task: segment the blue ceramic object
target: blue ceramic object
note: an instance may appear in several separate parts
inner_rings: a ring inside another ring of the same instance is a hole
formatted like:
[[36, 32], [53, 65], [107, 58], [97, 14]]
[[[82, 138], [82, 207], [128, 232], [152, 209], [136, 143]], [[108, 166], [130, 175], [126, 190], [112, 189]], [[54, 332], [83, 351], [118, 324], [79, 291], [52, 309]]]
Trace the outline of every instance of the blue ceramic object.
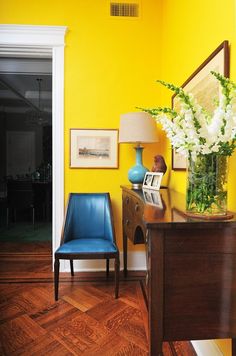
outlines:
[[145, 175], [148, 170], [147, 168], [143, 166], [142, 161], [142, 155], [143, 147], [137, 146], [136, 148], [135, 146], [136, 154], [136, 165], [131, 168], [128, 172], [128, 178], [129, 180], [132, 184], [134, 188], [140, 188], [142, 185]]

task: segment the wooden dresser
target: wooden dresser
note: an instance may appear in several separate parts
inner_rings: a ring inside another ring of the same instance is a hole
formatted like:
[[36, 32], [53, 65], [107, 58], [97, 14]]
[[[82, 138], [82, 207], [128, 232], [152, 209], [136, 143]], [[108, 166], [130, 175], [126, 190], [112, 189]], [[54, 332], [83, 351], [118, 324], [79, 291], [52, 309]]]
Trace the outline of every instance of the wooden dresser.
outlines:
[[215, 339], [220, 338], [232, 338], [233, 355], [236, 355], [236, 236], [236, 214], [229, 220], [202, 220], [188, 217], [184, 214], [185, 198], [182, 194], [163, 188], [159, 192], [151, 191], [134, 190], [127, 186], [122, 186], [123, 220], [124, 275], [127, 275], [127, 238], [135, 244], [144, 243], [147, 257], [147, 290], [149, 317], [149, 338], [150, 356], [162, 355], [162, 341]]

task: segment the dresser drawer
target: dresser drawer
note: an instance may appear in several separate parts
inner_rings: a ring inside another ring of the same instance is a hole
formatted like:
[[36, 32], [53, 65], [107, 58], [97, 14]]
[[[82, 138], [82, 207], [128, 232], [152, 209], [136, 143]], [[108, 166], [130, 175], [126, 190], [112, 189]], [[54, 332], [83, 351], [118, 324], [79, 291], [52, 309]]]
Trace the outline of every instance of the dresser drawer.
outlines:
[[135, 222], [140, 224], [142, 222], [143, 218], [143, 204], [141, 204], [141, 202], [137, 199], [133, 197], [132, 198], [132, 202], [133, 210], [134, 214], [133, 215]]
[[134, 244], [143, 243], [144, 243], [144, 237], [145, 229], [143, 225], [142, 226], [143, 214], [143, 205], [141, 201], [133, 196], [128, 194], [124, 191], [122, 196], [123, 214], [123, 227], [124, 231], [127, 236]]
[[122, 201], [123, 219], [123, 226], [124, 232], [130, 240], [134, 240], [132, 239], [133, 233], [133, 210], [132, 199], [127, 194], [123, 193], [122, 197]]
[[125, 194], [124, 194], [122, 198], [123, 206], [123, 215], [125, 218], [133, 221], [134, 209], [134, 205], [133, 201], [131, 197]]
[[165, 241], [165, 253], [171, 253], [169, 254], [178, 253], [176, 254], [188, 253], [199, 254], [210, 253], [214, 254], [219, 253], [232, 253], [232, 251], [236, 251], [236, 229], [224, 227], [226, 228], [222, 229], [210, 229], [180, 230], [170, 231], [166, 232]]

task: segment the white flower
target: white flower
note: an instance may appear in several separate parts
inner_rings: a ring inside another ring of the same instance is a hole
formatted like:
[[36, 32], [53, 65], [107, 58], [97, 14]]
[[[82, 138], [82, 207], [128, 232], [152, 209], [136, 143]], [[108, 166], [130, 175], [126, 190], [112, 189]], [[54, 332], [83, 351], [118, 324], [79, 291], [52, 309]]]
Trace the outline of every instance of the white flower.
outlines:
[[174, 110], [168, 108], [148, 109], [143, 109], [155, 117], [157, 121], [161, 123], [173, 147], [181, 154], [186, 156], [190, 153], [194, 160], [198, 154], [206, 155], [213, 152], [226, 155], [231, 155], [235, 147], [236, 141], [236, 84], [217, 73], [211, 72], [219, 82], [222, 90], [219, 96], [219, 101], [217, 106], [212, 114], [209, 113], [197, 103], [197, 101], [192, 94], [185, 93], [183, 89], [162, 81], [159, 82], [176, 93], [176, 98], [178, 102], [179, 112], [176, 113]]

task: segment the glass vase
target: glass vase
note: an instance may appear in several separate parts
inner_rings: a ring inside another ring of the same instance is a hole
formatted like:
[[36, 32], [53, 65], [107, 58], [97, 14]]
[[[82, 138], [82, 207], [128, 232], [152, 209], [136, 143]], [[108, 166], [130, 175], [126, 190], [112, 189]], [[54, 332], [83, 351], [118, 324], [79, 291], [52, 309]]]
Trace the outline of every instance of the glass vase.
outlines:
[[189, 215], [199, 215], [207, 217], [218, 217], [227, 215], [227, 184], [228, 162], [228, 157], [212, 153], [207, 155], [198, 155], [195, 160], [189, 154], [187, 169], [187, 183], [186, 206], [186, 210]]

